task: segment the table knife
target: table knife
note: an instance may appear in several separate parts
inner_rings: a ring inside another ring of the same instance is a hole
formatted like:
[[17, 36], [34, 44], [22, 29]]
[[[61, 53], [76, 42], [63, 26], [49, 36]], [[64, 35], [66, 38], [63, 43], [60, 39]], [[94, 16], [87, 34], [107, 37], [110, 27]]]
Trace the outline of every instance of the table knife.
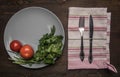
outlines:
[[84, 59], [84, 51], [83, 38], [84, 30], [84, 26], [85, 18], [84, 17], [80, 17], [79, 20], [79, 29], [81, 37], [81, 45], [80, 50], [81, 48], [80, 54], [80, 58], [82, 62]]
[[93, 30], [94, 26], [93, 23], [93, 19], [92, 15], [90, 15], [89, 20], [89, 35], [90, 41], [89, 39], [90, 43], [89, 55], [88, 59], [90, 64], [91, 64], [93, 60], [92, 51], [92, 47], [93, 35]]

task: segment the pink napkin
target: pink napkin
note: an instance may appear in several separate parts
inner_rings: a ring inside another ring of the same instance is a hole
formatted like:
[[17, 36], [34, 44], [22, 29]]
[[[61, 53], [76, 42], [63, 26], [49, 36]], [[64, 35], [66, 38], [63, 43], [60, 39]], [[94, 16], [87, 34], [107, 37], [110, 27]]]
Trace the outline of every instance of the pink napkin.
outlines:
[[[117, 73], [117, 72], [116, 68], [112, 65], [110, 63], [110, 53], [109, 49], [110, 37], [110, 25], [111, 13], [107, 13], [107, 8], [86, 8], [74, 7], [70, 7], [69, 10], [68, 27], [68, 67], [69, 71], [71, 69], [108, 69], [113, 71]], [[80, 55], [79, 57], [80, 51], [80, 47], [81, 43], [80, 38], [80, 33], [78, 29], [79, 24], [79, 18], [80, 16], [84, 16], [85, 18], [85, 24], [84, 41], [84, 49], [85, 57], [83, 63], [80, 59]], [[93, 62], [90, 64], [88, 60], [89, 52], [89, 17], [90, 13], [93, 17], [94, 26], [93, 41]]]

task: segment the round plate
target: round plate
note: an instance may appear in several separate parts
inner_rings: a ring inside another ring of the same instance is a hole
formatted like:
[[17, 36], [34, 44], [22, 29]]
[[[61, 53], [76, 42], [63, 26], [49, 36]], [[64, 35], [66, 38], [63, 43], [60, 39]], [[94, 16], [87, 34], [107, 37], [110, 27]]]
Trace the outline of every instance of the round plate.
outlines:
[[[7, 52], [11, 58], [14, 58], [15, 54], [8, 51], [11, 51], [9, 45], [12, 40], [17, 40], [21, 41], [23, 45], [26, 44], [28, 44], [32, 46], [35, 52], [37, 49], [37, 47], [39, 43], [39, 39], [45, 34], [50, 32], [50, 28], [54, 25], [56, 29], [56, 30], [55, 34], [58, 35], [62, 35], [64, 37], [62, 43], [63, 41], [63, 45], [64, 45], [65, 39], [65, 35], [62, 23], [61, 22], [55, 14], [54, 14], [50, 11], [44, 8], [40, 7], [27, 7], [29, 8], [25, 8], [19, 11], [11, 17], [7, 24], [6, 29], [5, 27], [4, 37], [4, 41], [5, 47], [7, 51]], [[39, 68], [47, 66], [46, 64], [42, 63], [40, 64], [33, 64], [32, 66], [26, 65], [20, 65], [25, 67], [28, 68]]]

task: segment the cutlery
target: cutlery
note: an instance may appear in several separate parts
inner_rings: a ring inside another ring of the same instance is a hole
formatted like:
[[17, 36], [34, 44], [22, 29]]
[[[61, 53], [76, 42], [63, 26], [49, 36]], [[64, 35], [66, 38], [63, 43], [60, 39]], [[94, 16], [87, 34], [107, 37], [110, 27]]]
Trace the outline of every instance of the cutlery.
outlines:
[[84, 51], [83, 38], [84, 30], [84, 26], [85, 18], [84, 17], [80, 17], [79, 20], [79, 29], [81, 36], [81, 45], [80, 49], [81, 47], [80, 58], [82, 62], [84, 59]]
[[90, 64], [91, 64], [93, 60], [92, 51], [92, 47], [93, 35], [93, 20], [92, 15], [90, 15], [89, 22], [89, 35], [90, 41], [89, 39], [90, 43], [90, 46], [89, 55], [88, 59]]

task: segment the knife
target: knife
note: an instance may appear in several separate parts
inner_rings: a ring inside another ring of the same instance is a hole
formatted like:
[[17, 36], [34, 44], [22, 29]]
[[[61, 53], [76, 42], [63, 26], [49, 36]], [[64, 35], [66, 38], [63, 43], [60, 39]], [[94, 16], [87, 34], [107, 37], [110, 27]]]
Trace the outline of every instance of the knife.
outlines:
[[84, 17], [80, 17], [79, 20], [79, 29], [81, 37], [81, 45], [80, 50], [81, 48], [80, 55], [79, 53], [81, 61], [85, 60], [84, 59], [84, 53], [83, 49], [84, 51], [83, 38], [84, 30], [84, 26], [85, 18]]
[[89, 35], [90, 41], [89, 39], [90, 43], [90, 46], [89, 55], [88, 59], [90, 64], [91, 64], [93, 60], [92, 51], [92, 47], [93, 35], [93, 27], [94, 29], [93, 24], [93, 20], [92, 15], [90, 15], [89, 22]]

